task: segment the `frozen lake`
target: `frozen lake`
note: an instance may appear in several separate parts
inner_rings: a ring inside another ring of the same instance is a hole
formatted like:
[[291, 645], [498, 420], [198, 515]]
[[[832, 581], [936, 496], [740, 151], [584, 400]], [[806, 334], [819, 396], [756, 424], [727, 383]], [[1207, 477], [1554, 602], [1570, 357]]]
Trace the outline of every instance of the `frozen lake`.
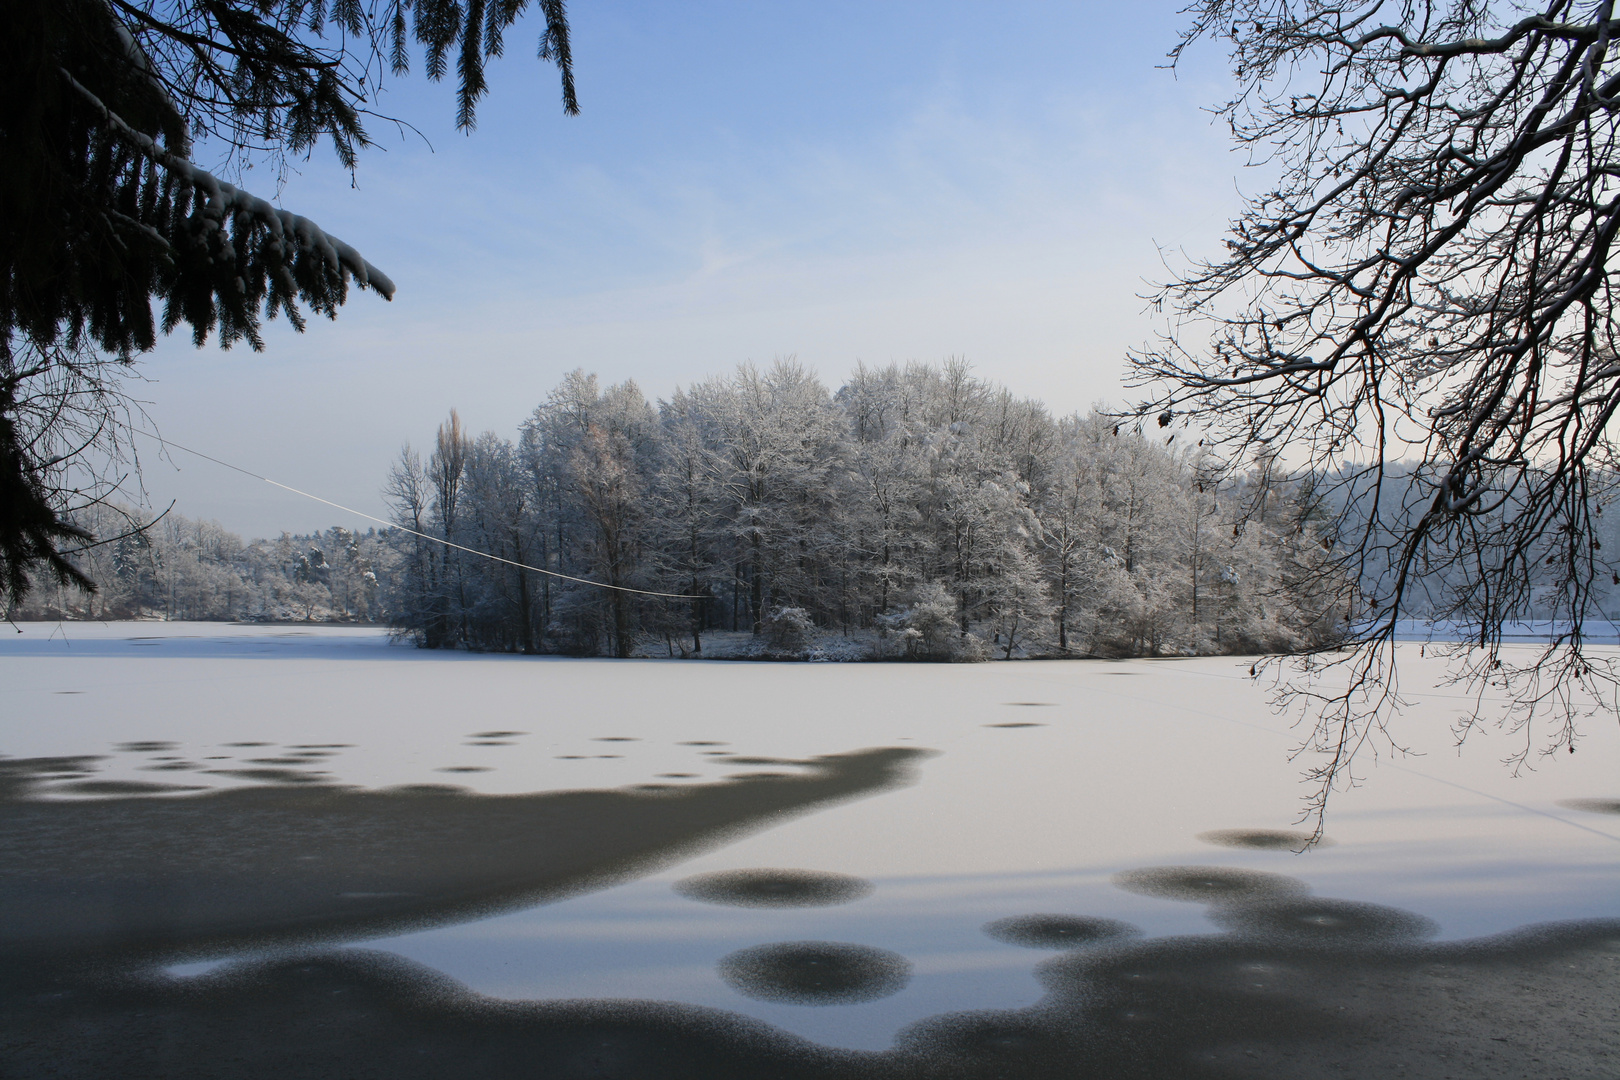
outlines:
[[1295, 735], [1238, 658], [917, 666], [584, 660], [423, 653], [361, 628], [147, 624], [26, 624], [1, 638], [0, 948], [6, 952], [0, 1074], [83, 1076], [1457, 1076], [1615, 1077], [1620, 1062], [1620, 739], [1612, 718], [1589, 722], [1581, 748], [1510, 776], [1508, 736], [1474, 736], [1459, 753], [1448, 728], [1465, 701], [1413, 647], [1403, 655], [1402, 688], [1414, 702], [1397, 729], [1417, 755], [1361, 764], [1362, 785], [1334, 796], [1325, 845], [1299, 854], [1274, 833], [1297, 828], [1303, 760], [1287, 760]]

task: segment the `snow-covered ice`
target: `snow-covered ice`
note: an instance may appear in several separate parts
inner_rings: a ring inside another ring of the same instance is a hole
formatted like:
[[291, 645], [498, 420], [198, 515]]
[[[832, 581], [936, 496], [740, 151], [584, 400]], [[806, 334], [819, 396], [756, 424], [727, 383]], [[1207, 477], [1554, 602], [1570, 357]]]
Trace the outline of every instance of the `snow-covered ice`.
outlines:
[[[26, 624], [0, 641], [0, 749], [13, 760], [100, 755], [77, 774], [42, 778], [33, 800], [100, 800], [153, 783], [152, 798], [183, 801], [197, 788], [286, 786], [301, 775], [365, 790], [447, 784], [489, 794], [724, 786], [820, 775], [812, 759], [882, 747], [929, 751], [905, 762], [910, 777], [752, 820], [598, 885], [571, 885], [557, 899], [340, 938], [421, 962], [480, 993], [508, 999], [650, 998], [729, 1010], [830, 1046], [882, 1050], [908, 1024], [946, 1012], [1027, 1008], [1044, 994], [1034, 967], [1051, 955], [986, 936], [986, 922], [1038, 912], [1121, 919], [1154, 936], [1217, 933], [1206, 906], [1117, 888], [1113, 875], [1144, 867], [1194, 865], [1286, 873], [1320, 895], [1402, 908], [1438, 923], [1440, 940], [1495, 934], [1531, 923], [1620, 916], [1620, 817], [1564, 807], [1566, 799], [1619, 799], [1620, 735], [1612, 718], [1589, 722], [1579, 753], [1538, 760], [1516, 777], [1500, 763], [1515, 747], [1507, 736], [1476, 733], [1459, 751], [1449, 733], [1463, 698], [1440, 688], [1437, 662], [1403, 651], [1402, 689], [1413, 702], [1396, 730], [1414, 754], [1361, 763], [1361, 785], [1335, 794], [1326, 829], [1332, 843], [1303, 853], [1217, 845], [1198, 838], [1213, 830], [1295, 829], [1306, 789], [1288, 752], [1297, 737], [1238, 658], [933, 665], [588, 660], [421, 652], [359, 628], [145, 624]], [[905, 989], [877, 1000], [813, 1007], [745, 995], [719, 974], [718, 961], [742, 948], [801, 940], [852, 943], [903, 955], [913, 967]], [[670, 886], [695, 873], [787, 867], [856, 876], [875, 885], [869, 895], [832, 907], [737, 907], [700, 903]], [[243, 953], [243, 946], [201, 948], [175, 971], [191, 974]]]

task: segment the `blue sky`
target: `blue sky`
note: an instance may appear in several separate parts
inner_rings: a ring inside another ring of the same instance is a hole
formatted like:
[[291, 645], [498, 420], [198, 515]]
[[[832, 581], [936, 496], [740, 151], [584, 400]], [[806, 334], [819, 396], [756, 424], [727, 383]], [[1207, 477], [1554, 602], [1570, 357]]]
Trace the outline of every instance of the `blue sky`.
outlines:
[[[1185, 20], [1177, 3], [653, 3], [646, 0], [575, 0], [570, 9], [582, 114], [562, 116], [554, 69], [532, 59], [537, 27], [528, 19], [511, 34], [472, 135], [455, 133], [453, 89], [416, 74], [391, 84], [379, 107], [416, 124], [420, 137], [371, 123], [379, 147], [365, 154], [353, 183], [323, 146], [282, 188], [278, 200], [356, 246], [399, 285], [393, 304], [358, 292], [333, 323], [315, 322], [302, 336], [275, 324], [262, 355], [169, 339], [142, 366], [148, 382], [132, 384], [159, 429], [172, 440], [371, 513], [383, 513], [378, 488], [401, 443], [423, 444], [452, 405], [471, 427], [510, 434], [567, 370], [582, 366], [611, 383], [632, 377], [652, 399], [744, 361], [796, 355], [835, 387], [854, 364], [966, 356], [981, 374], [1065, 412], [1123, 398], [1124, 353], [1155, 329], [1140, 294], [1179, 257], [1214, 253], [1241, 192], [1259, 184], [1207, 110], [1225, 94], [1224, 56], [1205, 46], [1175, 75], [1159, 66]], [[252, 536], [361, 522], [177, 453], [169, 464], [142, 447], [148, 498]], [[271, 196], [274, 178], [249, 171], [243, 185]]]

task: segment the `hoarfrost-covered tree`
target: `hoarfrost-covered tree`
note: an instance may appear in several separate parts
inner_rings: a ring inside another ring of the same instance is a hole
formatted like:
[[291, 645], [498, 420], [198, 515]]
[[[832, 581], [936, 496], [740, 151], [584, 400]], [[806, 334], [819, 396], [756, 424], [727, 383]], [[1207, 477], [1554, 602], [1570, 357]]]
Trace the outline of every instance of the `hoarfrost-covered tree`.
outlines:
[[722, 516], [719, 479], [718, 434], [707, 398], [712, 388], [699, 387], [688, 391], [678, 391], [659, 407], [660, 456], [650, 496], [652, 533], [651, 557], [658, 561], [661, 578], [675, 591], [687, 593], [688, 624], [685, 629], [695, 654], [702, 654], [702, 635], [709, 625], [710, 591], [724, 578], [719, 539]]
[[920, 418], [917, 370], [892, 365], [876, 370], [860, 365], [836, 397], [849, 425], [848, 467], [851, 496], [849, 511], [854, 544], [867, 556], [863, 584], [870, 615], [891, 611], [892, 601], [918, 582], [923, 570], [925, 539], [921, 532], [920, 488], [926, 475], [926, 433]]
[[823, 542], [835, 522], [836, 503], [830, 496], [836, 456], [841, 448], [843, 425], [825, 388], [797, 362], [783, 359], [762, 372], [748, 364], [740, 368], [717, 403], [721, 406], [719, 438], [727, 464], [721, 478], [736, 549], [737, 584], [746, 590], [748, 618], [754, 633], [761, 633], [768, 604], [825, 607], [819, 557], [825, 554]]
[[1120, 437], [1118, 422], [1094, 409], [1088, 416], [1067, 418], [1059, 427], [1058, 445], [1049, 468], [1050, 480], [1034, 508], [1040, 528], [1041, 551], [1053, 584], [1057, 645], [1064, 654], [1071, 650], [1071, 635], [1078, 635], [1083, 653], [1095, 645], [1101, 611], [1128, 586], [1121, 561], [1113, 555], [1105, 536], [1110, 522], [1102, 507], [1110, 450]]
[[34, 619], [120, 619], [384, 622], [383, 595], [394, 573], [396, 546], [376, 531], [359, 533], [337, 527], [319, 533], [246, 543], [214, 522], [188, 519], [171, 511], [155, 517], [135, 507], [97, 506], [77, 512], [69, 521], [88, 532], [117, 527], [125, 530], [115, 542], [93, 546], [67, 556], [103, 584], [93, 592], [63, 586], [40, 570], [23, 598], [10, 604], [8, 617]]
[[385, 488], [401, 526], [534, 568], [529, 570], [448, 550], [401, 530], [390, 610], [419, 643], [445, 647], [630, 655], [638, 648], [711, 656], [714, 633], [748, 636], [758, 655], [810, 654], [952, 660], [1066, 655], [1291, 650], [1316, 644], [1342, 629], [1343, 596], [1332, 592], [1304, 490], [1270, 477], [1266, 522], [1240, 520], [1262, 480], [1251, 477], [1213, 487], [1202, 459], [1098, 412], [1054, 420], [1042, 406], [975, 377], [963, 362], [860, 368], [833, 394], [799, 364], [785, 361], [682, 388], [653, 408], [632, 382], [606, 388], [584, 371], [570, 372], [528, 419], [516, 447], [492, 432], [470, 439], [453, 413], [426, 465], [407, 450]]
[[468, 595], [470, 634], [484, 648], [508, 649], [525, 653], [537, 653], [539, 636], [535, 608], [535, 575], [527, 566], [538, 546], [534, 538], [538, 528], [534, 513], [536, 497], [521, 464], [520, 453], [513, 443], [487, 431], [471, 440], [460, 494], [463, 504], [458, 535], [463, 545], [503, 560], [480, 568], [477, 587]]
[[407, 443], [390, 469], [383, 491], [383, 497], [391, 509], [394, 521], [403, 527], [400, 543], [401, 575], [394, 599], [397, 610], [396, 619], [403, 626], [408, 627], [420, 643], [432, 647], [442, 643], [428, 639], [431, 622], [431, 597], [435, 588], [435, 571], [442, 549], [431, 541], [429, 517], [430, 500], [429, 483], [420, 455]]
[[571, 372], [525, 425], [523, 441], [531, 475], [538, 479], [537, 506], [543, 506], [549, 544], [557, 571], [609, 586], [605, 589], [555, 579], [547, 585], [548, 626], [570, 637], [575, 651], [596, 651], [604, 641], [613, 655], [628, 656], [644, 614], [626, 590], [645, 586], [650, 481], [657, 444], [657, 415], [632, 381], [600, 390], [596, 376]]

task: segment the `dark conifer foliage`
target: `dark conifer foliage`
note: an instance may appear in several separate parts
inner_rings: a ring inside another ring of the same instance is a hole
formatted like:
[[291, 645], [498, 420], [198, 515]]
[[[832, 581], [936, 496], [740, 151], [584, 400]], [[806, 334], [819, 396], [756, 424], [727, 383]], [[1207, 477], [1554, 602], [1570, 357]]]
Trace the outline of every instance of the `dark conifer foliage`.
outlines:
[[[404, 74], [413, 37], [423, 48], [429, 78], [442, 79], [455, 55], [459, 126], [471, 129], [485, 85], [484, 63], [504, 49], [504, 33], [531, 5], [519, 0], [5, 0], [0, 50], [0, 397], [6, 427], [6, 506], [0, 516], [0, 581], [26, 583], [26, 567], [52, 555], [62, 516], [85, 491], [62, 476], [80, 453], [113, 449], [120, 405], [115, 374], [164, 334], [185, 326], [199, 347], [213, 334], [227, 348], [242, 340], [259, 350], [261, 320], [281, 315], [303, 330], [306, 310], [334, 318], [352, 282], [391, 299], [395, 285], [358, 252], [310, 221], [224, 181], [191, 161], [194, 138], [233, 169], [264, 159], [277, 166], [326, 139], [349, 169], [369, 140], [362, 122], [385, 74]], [[537, 52], [562, 70], [564, 111], [577, 113], [565, 11], [561, 0], [538, 0], [544, 26]], [[43, 396], [29, 383], [44, 378], [53, 407], [18, 408]], [[44, 529], [25, 535], [24, 520]], [[65, 436], [90, 431], [88, 442]]]
[[88, 541], [90, 535], [78, 527], [57, 517], [51, 509], [37, 471], [29, 468], [24, 447], [19, 444], [17, 428], [9, 416], [13, 404], [10, 388], [0, 384], [0, 546], [0, 570], [6, 575], [0, 585], [5, 595], [20, 596], [28, 590], [27, 570], [30, 565], [43, 564], [60, 583], [92, 588], [90, 580], [57, 549], [61, 540]]

